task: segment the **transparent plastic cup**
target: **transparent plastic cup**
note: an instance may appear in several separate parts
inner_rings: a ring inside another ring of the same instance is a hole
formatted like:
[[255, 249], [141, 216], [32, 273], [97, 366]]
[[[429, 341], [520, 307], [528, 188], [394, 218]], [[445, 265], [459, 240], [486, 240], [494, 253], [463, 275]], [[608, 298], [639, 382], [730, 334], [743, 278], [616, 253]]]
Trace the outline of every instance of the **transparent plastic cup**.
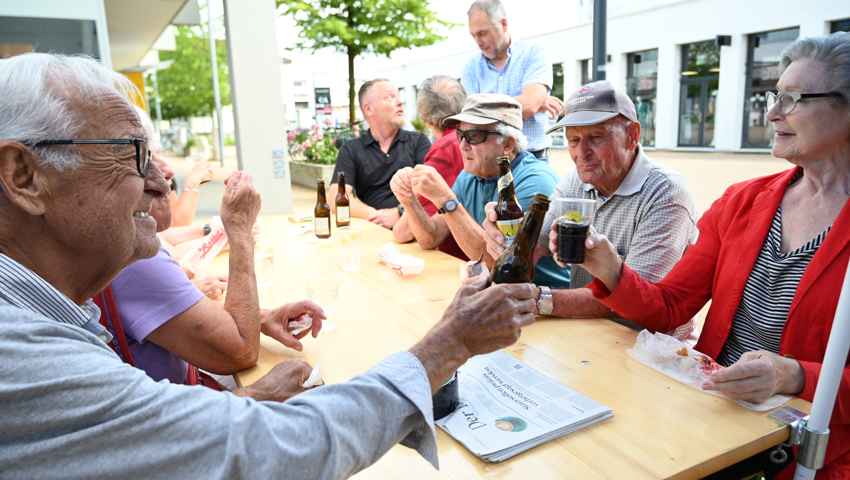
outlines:
[[556, 225], [558, 237], [557, 244], [557, 252], [558, 260], [563, 263], [580, 264], [584, 262], [585, 252], [585, 242], [595, 213], [596, 201], [587, 199], [581, 199], [561, 198], [555, 199]]
[[323, 310], [328, 319], [323, 321], [322, 332], [329, 332], [336, 328], [338, 320], [337, 315], [339, 295], [340, 275], [339, 270], [324, 269], [310, 271], [305, 274], [307, 286], [308, 299], [319, 305]]
[[273, 239], [260, 238], [255, 240], [254, 253], [255, 273], [257, 281], [257, 287], [260, 289], [272, 287], [274, 283], [274, 251], [273, 247], [275, 242]]
[[353, 271], [360, 269], [361, 240], [362, 236], [362, 227], [341, 227], [337, 228], [336, 232], [342, 258], [342, 269], [346, 271]]

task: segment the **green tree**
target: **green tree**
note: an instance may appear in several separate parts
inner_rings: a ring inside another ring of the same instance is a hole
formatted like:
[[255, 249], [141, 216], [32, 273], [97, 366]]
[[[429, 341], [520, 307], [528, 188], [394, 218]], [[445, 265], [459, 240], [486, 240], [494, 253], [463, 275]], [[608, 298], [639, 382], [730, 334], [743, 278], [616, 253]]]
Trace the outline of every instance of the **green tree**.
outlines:
[[[169, 68], [157, 72], [162, 113], [163, 118], [169, 118], [212, 115], [215, 109], [209, 41], [206, 27], [190, 26], [179, 26], [176, 38], [176, 51], [160, 51], [160, 61], [175, 60]], [[231, 103], [227, 56], [225, 40], [217, 39], [216, 44], [217, 64], [222, 107]]]
[[292, 16], [297, 26], [302, 28], [298, 36], [302, 39], [295, 48], [313, 51], [329, 47], [340, 53], [346, 54], [348, 58], [349, 107], [350, 123], [356, 120], [354, 97], [355, 93], [354, 59], [363, 54], [376, 54], [388, 57], [397, 49], [427, 46], [446, 39], [433, 31], [439, 27], [451, 27], [455, 24], [437, 19], [427, 0], [276, 0], [278, 6], [285, 6], [284, 13]]

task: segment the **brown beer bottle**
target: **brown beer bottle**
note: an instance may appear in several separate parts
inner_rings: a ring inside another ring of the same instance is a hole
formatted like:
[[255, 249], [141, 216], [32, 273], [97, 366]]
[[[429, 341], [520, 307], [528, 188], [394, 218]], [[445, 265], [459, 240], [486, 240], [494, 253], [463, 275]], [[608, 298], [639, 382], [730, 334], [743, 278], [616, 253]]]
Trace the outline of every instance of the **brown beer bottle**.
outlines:
[[510, 167], [510, 159], [506, 156], [497, 158], [499, 173], [498, 185], [499, 191], [499, 199], [496, 206], [496, 213], [497, 215], [496, 226], [505, 238], [505, 242], [503, 246], [507, 249], [511, 246], [523, 218], [523, 210], [516, 197], [513, 183], [513, 179]]
[[339, 172], [338, 177], [338, 185], [339, 189], [335, 201], [336, 223], [336, 227], [350, 226], [350, 218], [349, 197], [346, 190], [346, 186], [344, 172]]
[[549, 207], [549, 200], [547, 196], [540, 194], [536, 194], [531, 201], [528, 211], [522, 221], [513, 244], [496, 259], [488, 285], [508, 283], [531, 283], [534, 275], [533, 252], [538, 239], [545, 215]]
[[317, 193], [318, 196], [317, 203], [314, 209], [314, 229], [315, 235], [319, 238], [330, 238], [331, 234], [330, 227], [330, 209], [326, 199], [324, 180], [318, 180]]

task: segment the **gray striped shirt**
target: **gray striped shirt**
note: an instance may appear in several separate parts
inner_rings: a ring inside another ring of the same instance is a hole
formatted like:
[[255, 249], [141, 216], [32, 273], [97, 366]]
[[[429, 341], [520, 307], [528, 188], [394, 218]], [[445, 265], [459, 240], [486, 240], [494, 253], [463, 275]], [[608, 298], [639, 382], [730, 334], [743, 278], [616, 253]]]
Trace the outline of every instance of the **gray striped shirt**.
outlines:
[[[636, 158], [629, 172], [619, 187], [610, 198], [604, 198], [594, 186], [581, 181], [576, 170], [567, 174], [557, 186], [551, 198], [572, 198], [591, 199], [596, 201], [596, 210], [592, 224], [598, 233], [606, 235], [627, 265], [645, 280], [653, 283], [661, 281], [683, 255], [688, 245], [695, 242], [698, 234], [696, 223], [697, 212], [689, 186], [682, 175], [653, 161], [638, 147]], [[695, 344], [697, 320], [696, 316], [669, 334], [692, 345]], [[571, 289], [587, 287], [593, 280], [593, 276], [579, 265], [571, 265]], [[550, 208], [541, 231], [548, 233], [555, 218], [555, 210]], [[628, 321], [617, 321], [638, 330], [640, 326]], [[548, 247], [548, 235], [541, 235], [539, 241]]]

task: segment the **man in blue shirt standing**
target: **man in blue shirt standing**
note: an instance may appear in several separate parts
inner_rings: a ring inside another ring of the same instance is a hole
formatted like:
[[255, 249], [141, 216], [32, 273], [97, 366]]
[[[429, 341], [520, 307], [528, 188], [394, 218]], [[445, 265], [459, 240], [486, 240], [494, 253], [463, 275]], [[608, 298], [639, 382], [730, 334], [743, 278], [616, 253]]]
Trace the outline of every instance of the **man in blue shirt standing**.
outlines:
[[468, 94], [487, 93], [500, 93], [513, 97], [522, 105], [523, 133], [528, 139], [528, 151], [547, 164], [551, 140], [545, 133], [549, 126], [548, 111], [557, 119], [564, 104], [559, 98], [548, 95], [553, 83], [552, 65], [547, 47], [535, 43], [513, 41], [507, 30], [507, 21], [504, 8], [499, 0], [477, 0], [468, 11], [470, 33], [481, 50], [481, 55], [472, 58], [464, 67], [461, 82]]
[[[516, 197], [525, 212], [534, 194], [551, 195], [559, 179], [554, 170], [526, 150], [527, 141], [522, 132], [521, 105], [510, 96], [498, 94], [469, 95], [461, 113], [447, 118], [444, 123], [448, 125], [458, 125], [457, 134], [465, 168], [456, 179], [453, 187], [449, 187], [437, 170], [432, 167], [424, 165], [398, 170], [389, 185], [407, 212], [409, 227], [422, 248], [435, 249], [451, 234], [469, 259], [477, 259], [483, 254], [487, 266], [491, 268], [495, 260], [488, 252], [485, 232], [481, 224], [486, 219], [485, 204], [499, 199], [498, 157], [507, 156], [511, 161], [511, 173]], [[568, 289], [570, 272], [556, 265], [552, 256], [540, 258], [536, 266], [534, 280], [535, 285]], [[415, 195], [421, 195], [440, 207], [439, 212], [429, 217]]]

